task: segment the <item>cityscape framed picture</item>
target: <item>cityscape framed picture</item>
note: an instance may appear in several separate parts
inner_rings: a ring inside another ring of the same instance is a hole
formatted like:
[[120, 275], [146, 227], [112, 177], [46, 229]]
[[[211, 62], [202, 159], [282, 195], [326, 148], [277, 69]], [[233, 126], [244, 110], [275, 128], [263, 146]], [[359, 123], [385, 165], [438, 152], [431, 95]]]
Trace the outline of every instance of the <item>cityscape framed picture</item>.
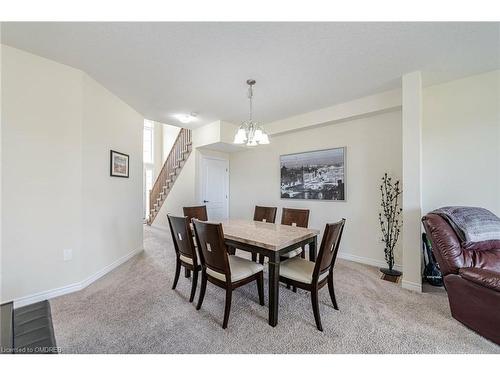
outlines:
[[280, 194], [282, 199], [295, 199], [318, 200], [341, 201], [345, 201], [345, 158], [346, 148], [343, 147], [284, 155], [280, 155], [280, 162], [281, 190]]
[[110, 150], [110, 176], [114, 177], [118, 177], [129, 178], [129, 155], [112, 150]]

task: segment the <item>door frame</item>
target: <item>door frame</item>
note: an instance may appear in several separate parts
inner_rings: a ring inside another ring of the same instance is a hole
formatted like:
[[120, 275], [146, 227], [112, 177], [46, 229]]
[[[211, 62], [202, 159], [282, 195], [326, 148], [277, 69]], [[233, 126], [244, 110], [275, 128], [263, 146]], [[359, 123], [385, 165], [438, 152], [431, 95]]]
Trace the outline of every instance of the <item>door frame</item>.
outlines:
[[225, 178], [225, 185], [227, 193], [226, 215], [229, 220], [229, 213], [230, 209], [229, 205], [230, 201], [230, 166], [229, 159], [224, 157], [209, 155], [199, 152], [198, 155], [198, 161], [199, 161], [197, 170], [199, 178], [198, 179], [198, 200], [202, 206], [203, 204], [204, 180], [204, 171], [203, 164], [207, 160], [212, 160], [225, 161], [226, 165], [227, 172]]

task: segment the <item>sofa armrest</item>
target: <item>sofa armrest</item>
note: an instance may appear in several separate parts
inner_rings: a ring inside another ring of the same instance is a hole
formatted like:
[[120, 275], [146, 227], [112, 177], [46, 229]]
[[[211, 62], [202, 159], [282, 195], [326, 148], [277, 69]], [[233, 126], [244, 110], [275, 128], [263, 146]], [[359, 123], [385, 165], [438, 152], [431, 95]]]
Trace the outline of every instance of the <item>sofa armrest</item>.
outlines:
[[459, 275], [465, 279], [481, 286], [500, 292], [500, 273], [485, 269], [472, 267], [465, 268], [461, 268], [459, 271]]
[[464, 253], [459, 240], [456, 234], [447, 221], [437, 214], [429, 213], [422, 220], [426, 233], [432, 244], [432, 251], [439, 265], [443, 276], [450, 274], [457, 274], [460, 268], [471, 265], [465, 263]]

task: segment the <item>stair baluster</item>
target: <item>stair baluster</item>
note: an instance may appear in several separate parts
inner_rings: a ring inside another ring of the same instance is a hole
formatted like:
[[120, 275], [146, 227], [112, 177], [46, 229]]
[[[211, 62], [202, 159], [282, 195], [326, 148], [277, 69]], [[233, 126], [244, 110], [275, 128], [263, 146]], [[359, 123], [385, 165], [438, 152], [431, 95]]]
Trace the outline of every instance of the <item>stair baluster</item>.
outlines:
[[165, 162], [150, 192], [150, 213], [146, 224], [151, 225], [158, 214], [162, 205], [166, 199], [177, 177], [182, 169], [181, 163], [186, 161], [190, 154], [192, 149], [192, 139], [191, 130], [183, 128], [179, 133]]

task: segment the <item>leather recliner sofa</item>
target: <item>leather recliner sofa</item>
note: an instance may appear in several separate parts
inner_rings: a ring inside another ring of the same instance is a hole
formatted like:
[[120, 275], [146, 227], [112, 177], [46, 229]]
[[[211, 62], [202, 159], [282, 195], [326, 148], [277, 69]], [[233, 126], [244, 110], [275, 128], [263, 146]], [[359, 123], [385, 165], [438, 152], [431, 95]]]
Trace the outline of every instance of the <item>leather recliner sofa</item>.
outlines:
[[500, 345], [500, 240], [485, 241], [472, 244], [463, 244], [450, 224], [442, 217], [436, 214], [430, 213], [423, 217], [422, 221], [427, 234], [431, 242], [433, 253], [440, 267], [447, 292], [452, 316], [457, 320], [486, 338]]

